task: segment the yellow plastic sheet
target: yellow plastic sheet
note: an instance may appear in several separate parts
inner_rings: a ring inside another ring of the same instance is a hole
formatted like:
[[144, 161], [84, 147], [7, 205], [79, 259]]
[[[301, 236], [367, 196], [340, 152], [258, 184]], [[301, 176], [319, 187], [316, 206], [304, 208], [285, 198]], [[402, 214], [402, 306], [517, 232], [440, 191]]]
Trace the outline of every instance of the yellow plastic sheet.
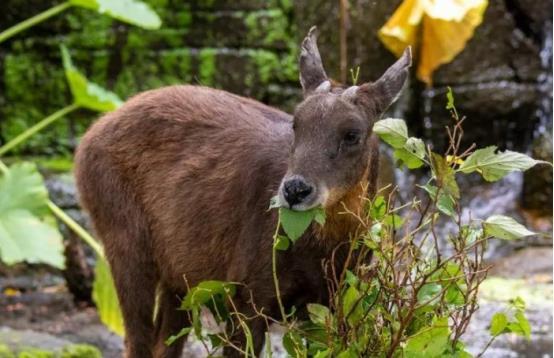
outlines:
[[457, 54], [463, 50], [467, 42], [473, 35], [475, 28], [481, 24], [485, 10], [488, 4], [488, 0], [404, 0], [390, 19], [379, 31], [379, 38], [389, 50], [399, 57], [405, 48], [410, 45], [419, 52], [419, 58], [417, 72], [417, 77], [429, 85], [432, 83], [432, 74], [439, 66], [452, 61]]

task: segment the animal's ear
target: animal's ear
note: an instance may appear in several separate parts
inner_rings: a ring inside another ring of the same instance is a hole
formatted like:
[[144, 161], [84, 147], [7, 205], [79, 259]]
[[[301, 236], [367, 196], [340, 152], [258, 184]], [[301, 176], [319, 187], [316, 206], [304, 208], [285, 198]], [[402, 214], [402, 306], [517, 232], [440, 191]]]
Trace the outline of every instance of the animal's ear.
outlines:
[[303, 91], [305, 97], [315, 92], [327, 92], [331, 89], [331, 84], [327, 76], [323, 67], [321, 57], [318, 49], [316, 35], [317, 29], [314, 25], [309, 31], [302, 43], [299, 61], [300, 79]]
[[409, 73], [409, 69], [412, 63], [412, 58], [411, 47], [407, 47], [400, 58], [390, 67], [386, 71], [376, 82], [364, 84], [359, 87], [349, 87], [342, 95], [347, 97], [362, 105], [369, 105], [373, 102], [374, 110], [379, 113], [382, 113], [393, 103], [397, 100], [408, 77]]

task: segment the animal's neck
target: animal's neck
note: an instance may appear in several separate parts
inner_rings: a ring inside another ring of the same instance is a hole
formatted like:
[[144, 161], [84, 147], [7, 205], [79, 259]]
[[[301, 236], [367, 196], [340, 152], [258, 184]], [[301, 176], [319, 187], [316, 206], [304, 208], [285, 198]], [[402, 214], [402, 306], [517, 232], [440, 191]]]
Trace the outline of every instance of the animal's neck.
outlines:
[[376, 136], [372, 135], [370, 139], [370, 154], [366, 169], [361, 181], [348, 192], [342, 199], [332, 206], [326, 209], [326, 221], [324, 226], [314, 225], [314, 234], [318, 240], [317, 242], [322, 243], [328, 248], [332, 249], [342, 242], [348, 241], [352, 237], [356, 237], [362, 227], [362, 221], [365, 217], [366, 213], [364, 211], [367, 206], [367, 198], [372, 199], [376, 192], [379, 167], [379, 142]]
[[350, 191], [338, 202], [332, 206], [326, 209], [326, 221], [323, 227], [316, 226], [315, 233], [320, 242], [324, 242], [328, 246], [333, 247], [341, 242], [348, 241], [350, 237], [356, 236], [361, 227], [360, 218], [364, 218], [364, 210], [367, 194], [368, 183], [364, 180], [357, 185]]

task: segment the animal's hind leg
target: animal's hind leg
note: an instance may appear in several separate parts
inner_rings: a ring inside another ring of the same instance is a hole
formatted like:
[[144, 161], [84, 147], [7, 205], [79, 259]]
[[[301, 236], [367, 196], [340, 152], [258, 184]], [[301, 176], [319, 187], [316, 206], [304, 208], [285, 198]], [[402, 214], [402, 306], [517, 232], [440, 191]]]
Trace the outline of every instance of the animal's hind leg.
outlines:
[[177, 309], [180, 307], [180, 300], [177, 294], [162, 286], [160, 292], [158, 303], [158, 310], [155, 321], [155, 342], [154, 357], [159, 358], [176, 358], [181, 356], [184, 344], [186, 340], [186, 336], [182, 337], [175, 341], [169, 347], [164, 343], [169, 337], [178, 333], [183, 328], [190, 324], [186, 313]]
[[[140, 253], [135, 250], [118, 250], [118, 248], [107, 246], [107, 254], [111, 268], [125, 324], [125, 336], [126, 358], [149, 358], [153, 356], [154, 336], [153, 314], [155, 299], [155, 294], [158, 278], [154, 263], [146, 251]], [[124, 237], [120, 237], [119, 242], [126, 241]], [[133, 243], [130, 239], [128, 243]]]

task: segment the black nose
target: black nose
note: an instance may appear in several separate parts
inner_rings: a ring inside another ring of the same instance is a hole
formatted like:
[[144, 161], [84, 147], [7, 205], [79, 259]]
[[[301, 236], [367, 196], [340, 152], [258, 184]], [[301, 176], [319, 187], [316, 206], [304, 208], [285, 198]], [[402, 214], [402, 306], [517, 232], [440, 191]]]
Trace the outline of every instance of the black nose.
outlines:
[[297, 178], [288, 180], [284, 183], [283, 193], [285, 199], [291, 207], [296, 204], [300, 203], [307, 197], [312, 193], [313, 189], [311, 185], [307, 184], [304, 180]]

